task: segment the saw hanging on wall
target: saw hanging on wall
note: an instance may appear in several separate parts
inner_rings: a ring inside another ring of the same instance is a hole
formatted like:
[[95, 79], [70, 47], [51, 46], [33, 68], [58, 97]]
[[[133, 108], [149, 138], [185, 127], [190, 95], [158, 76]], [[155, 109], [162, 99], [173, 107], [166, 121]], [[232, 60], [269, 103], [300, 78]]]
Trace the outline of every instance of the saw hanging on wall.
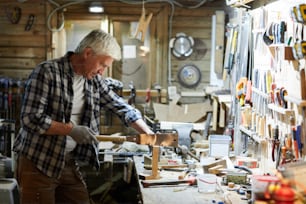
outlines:
[[181, 85], [187, 88], [193, 88], [197, 86], [201, 81], [201, 77], [202, 78], [200, 69], [196, 66], [192, 64], [189, 64], [182, 66], [178, 72], [178, 80]]
[[169, 43], [172, 53], [176, 58], [180, 59], [184, 59], [188, 57], [193, 53], [194, 39], [190, 36], [188, 36], [184, 33], [177, 33], [175, 38], [172, 38]]

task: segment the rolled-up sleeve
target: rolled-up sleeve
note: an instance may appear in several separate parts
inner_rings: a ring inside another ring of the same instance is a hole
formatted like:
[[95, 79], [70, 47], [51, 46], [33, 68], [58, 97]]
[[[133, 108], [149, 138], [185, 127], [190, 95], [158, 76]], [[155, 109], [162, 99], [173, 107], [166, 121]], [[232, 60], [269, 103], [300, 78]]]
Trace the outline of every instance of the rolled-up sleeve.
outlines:
[[101, 100], [101, 106], [108, 110], [109, 110], [119, 116], [123, 123], [127, 126], [131, 123], [135, 122], [137, 120], [142, 118], [142, 116], [141, 112], [132, 106], [127, 103], [123, 98], [119, 96], [113, 91], [105, 84], [102, 85]]

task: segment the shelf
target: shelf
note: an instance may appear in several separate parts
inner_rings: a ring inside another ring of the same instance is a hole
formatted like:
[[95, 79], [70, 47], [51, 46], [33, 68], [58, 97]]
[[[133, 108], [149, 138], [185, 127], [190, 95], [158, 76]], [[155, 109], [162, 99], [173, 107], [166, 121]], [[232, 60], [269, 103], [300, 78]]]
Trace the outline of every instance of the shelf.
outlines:
[[257, 133], [244, 127], [245, 126], [240, 125], [239, 128], [240, 131], [247, 135], [255, 141], [260, 144], [262, 144], [266, 143], [266, 139], [263, 138], [258, 136]]
[[252, 33], [258, 34], [256, 33], [264, 33], [265, 31], [265, 29], [264, 28], [260, 28], [258, 29], [254, 29], [253, 28]]
[[262, 97], [264, 97], [266, 99], [270, 96], [266, 93], [262, 91], [261, 91], [257, 88], [253, 86], [252, 87], [252, 92], [253, 92], [261, 96]]
[[306, 100], [299, 99], [294, 97], [286, 96], [285, 95], [285, 99], [288, 103], [289, 102], [296, 104], [298, 106], [302, 107], [306, 107]]
[[293, 115], [294, 113], [294, 111], [292, 110], [283, 108], [274, 104], [270, 104], [272, 103], [268, 104], [268, 108], [272, 110], [277, 112], [278, 113], [285, 115]]
[[250, 7], [245, 5], [252, 2], [255, 0], [226, 0], [226, 4], [229, 6], [238, 7]]

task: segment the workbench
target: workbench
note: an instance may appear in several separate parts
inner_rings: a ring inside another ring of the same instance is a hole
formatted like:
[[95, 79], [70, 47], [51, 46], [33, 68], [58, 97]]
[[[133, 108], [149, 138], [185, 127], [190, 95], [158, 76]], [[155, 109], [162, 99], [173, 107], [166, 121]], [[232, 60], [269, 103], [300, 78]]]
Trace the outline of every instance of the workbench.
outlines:
[[[196, 185], [191, 186], [183, 184], [172, 186], [153, 186], [144, 188], [139, 177], [141, 175], [150, 173], [150, 170], [145, 169], [143, 163], [143, 156], [134, 156], [135, 172], [136, 176], [138, 180], [139, 188], [139, 193], [143, 204], [173, 204], [182, 203], [186, 204], [213, 203], [214, 200], [216, 203], [223, 200], [224, 194], [220, 192], [212, 193], [199, 193]], [[222, 188], [227, 195], [228, 193], [228, 198], [232, 203], [236, 203], [243, 204], [248, 201], [240, 199], [246, 196], [240, 195], [235, 191], [227, 191], [227, 186], [222, 186]], [[160, 170], [160, 178], [156, 181], [169, 180], [173, 180], [177, 179], [181, 172], [168, 170]]]

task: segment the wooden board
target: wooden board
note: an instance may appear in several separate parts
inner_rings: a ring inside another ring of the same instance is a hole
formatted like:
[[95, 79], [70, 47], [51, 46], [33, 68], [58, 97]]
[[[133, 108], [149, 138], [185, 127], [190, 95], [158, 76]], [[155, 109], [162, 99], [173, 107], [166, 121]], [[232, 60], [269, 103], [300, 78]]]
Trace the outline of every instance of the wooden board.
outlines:
[[214, 58], [215, 64], [214, 62], [215, 66], [214, 69], [217, 75], [221, 76], [223, 72], [223, 62], [224, 44], [224, 34], [225, 28], [224, 30], [225, 24], [225, 12], [223, 11], [216, 11], [216, 23], [215, 28], [216, 26], [215, 41], [215, 60]]

